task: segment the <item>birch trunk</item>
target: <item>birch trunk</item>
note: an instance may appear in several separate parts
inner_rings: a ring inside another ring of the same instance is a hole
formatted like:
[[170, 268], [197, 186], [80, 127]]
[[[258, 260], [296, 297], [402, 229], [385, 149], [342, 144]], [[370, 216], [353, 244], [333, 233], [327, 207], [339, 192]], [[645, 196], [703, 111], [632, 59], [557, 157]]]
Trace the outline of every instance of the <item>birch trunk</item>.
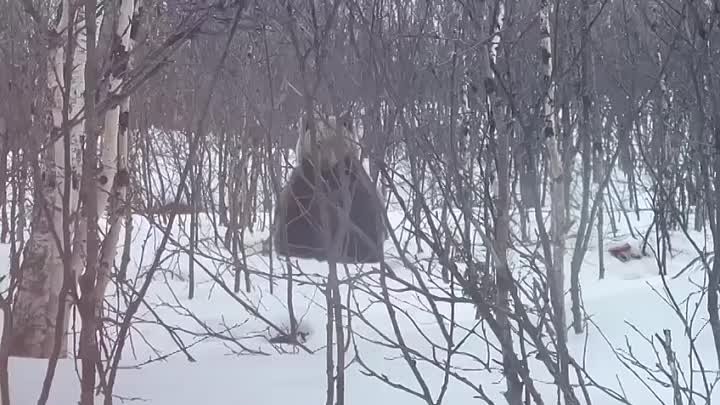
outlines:
[[489, 129], [496, 132], [497, 146], [496, 154], [497, 176], [497, 193], [495, 235], [495, 247], [497, 255], [497, 261], [495, 265], [497, 289], [496, 304], [500, 309], [496, 312], [501, 335], [497, 338], [507, 341], [508, 345], [502, 345], [503, 353], [503, 373], [506, 378], [507, 390], [504, 395], [509, 405], [522, 405], [523, 385], [512, 361], [517, 357], [513, 351], [513, 342], [510, 322], [506, 314], [510, 312], [510, 305], [509, 290], [513, 281], [508, 263], [507, 253], [509, 248], [510, 226], [510, 140], [511, 130], [509, 126], [499, 131], [496, 118], [503, 110], [496, 90], [498, 86], [492, 67], [496, 62], [498, 47], [501, 39], [500, 34], [503, 28], [504, 18], [504, 4], [502, 0], [498, 1], [496, 15], [491, 11], [487, 0], [481, 3], [482, 22], [481, 33], [483, 38], [490, 37], [490, 41], [486, 47], [486, 54], [482, 58], [483, 79], [488, 109]]
[[[598, 262], [599, 278], [604, 279], [605, 274], [604, 251], [604, 238], [605, 234], [604, 227], [605, 196], [603, 183], [606, 173], [605, 155], [603, 151], [602, 134], [598, 120], [597, 111], [593, 111], [590, 120], [590, 127], [593, 132], [593, 173], [594, 182], [597, 188], [598, 209], [597, 238]], [[592, 97], [591, 104], [594, 104], [595, 91], [594, 82], [595, 84], [594, 64], [590, 63], [589, 72], [590, 76], [588, 80], [591, 87], [589, 91]], [[588, 42], [586, 47], [590, 47], [591, 38], [589, 22], [588, 24]], [[589, 10], [586, 14], [586, 18], [591, 18]], [[592, 60], [592, 54], [587, 58]], [[609, 203], [612, 200], [608, 199]]]
[[[105, 132], [103, 136], [103, 150], [101, 159], [102, 169], [101, 175], [98, 181], [98, 202], [103, 202], [105, 206], [97, 208], [99, 212], [106, 210], [109, 203], [105, 196], [112, 195], [109, 222], [110, 229], [101, 246], [97, 280], [94, 292], [94, 298], [98, 307], [102, 302], [106, 288], [109, 282], [111, 270], [116, 253], [121, 229], [122, 220], [128, 208], [126, 199], [127, 189], [129, 185], [128, 152], [129, 122], [130, 105], [129, 98], [125, 98], [117, 107], [117, 111], [111, 110], [106, 113], [105, 120]], [[111, 91], [119, 88], [123, 83], [121, 76], [130, 66], [132, 62], [130, 54], [137, 40], [138, 30], [142, 13], [142, 5], [141, 0], [121, 0], [120, 13], [113, 42], [120, 45], [113, 55], [121, 69], [111, 74]], [[104, 186], [110, 184], [110, 189]], [[105, 183], [103, 177], [107, 175]]]
[[566, 395], [566, 402], [572, 403], [569, 381], [566, 323], [564, 301], [564, 266], [565, 200], [563, 178], [563, 166], [559, 150], [555, 127], [554, 107], [555, 87], [553, 76], [552, 45], [550, 31], [550, 25], [551, 5], [549, 0], [541, 0], [540, 17], [540, 47], [543, 82], [547, 89], [544, 98], [543, 108], [544, 122], [544, 139], [547, 156], [548, 171], [550, 175], [551, 185], [551, 218], [552, 260], [546, 260], [547, 266], [547, 275], [553, 309], [553, 322], [557, 340], [558, 362], [558, 373], [557, 377]]
[[[94, 390], [96, 383], [96, 368], [100, 361], [100, 355], [97, 343], [97, 331], [99, 327], [99, 318], [96, 313], [92, 292], [97, 276], [97, 263], [99, 243], [98, 224], [100, 199], [96, 197], [95, 175], [98, 164], [97, 150], [98, 146], [97, 119], [95, 97], [98, 79], [98, 62], [96, 44], [97, 22], [97, 0], [85, 0], [84, 7], [86, 34], [85, 103], [85, 146], [83, 158], [84, 172], [82, 179], [82, 198], [83, 206], [82, 225], [77, 234], [85, 233], [87, 258], [85, 270], [79, 279], [81, 295], [77, 306], [81, 317], [81, 327], [79, 343], [79, 357], [81, 361], [81, 384], [80, 405], [94, 405]], [[82, 265], [72, 268], [78, 274]]]
[[[0, 113], [0, 190], [8, 190], [8, 170], [7, 170], [10, 141], [5, 118]], [[0, 192], [0, 209], [2, 212], [0, 216], [0, 243], [6, 243], [9, 232], [9, 221], [7, 213], [7, 191]]]
[[[95, 368], [99, 360], [96, 334], [99, 324], [100, 310], [110, 276], [110, 272], [119, 234], [119, 218], [111, 222], [115, 229], [111, 229], [103, 245], [103, 258], [99, 257], [100, 249], [97, 231], [98, 219], [107, 210], [113, 183], [118, 183], [116, 176], [118, 172], [118, 136], [122, 115], [121, 111], [127, 100], [105, 113], [104, 132], [102, 138], [102, 151], [98, 162], [98, 141], [94, 103], [94, 98], [88, 98], [86, 105], [86, 145], [85, 158], [88, 172], [84, 178], [85, 212], [80, 221], [74, 244], [72, 267], [75, 274], [79, 274], [86, 261], [85, 271], [80, 278], [81, 295], [80, 300], [80, 312], [82, 319], [82, 328], [80, 336], [80, 356], [82, 363], [81, 404], [94, 404]], [[125, 45], [129, 42], [131, 21], [134, 4], [132, 0], [123, 0], [120, 5], [119, 16], [112, 42], [111, 67], [108, 89], [111, 94], [117, 92], [122, 84], [121, 76], [127, 69], [127, 49]], [[98, 62], [95, 56], [94, 41], [88, 41], [87, 89], [94, 97]], [[90, 15], [96, 15], [96, 7], [95, 0], [89, 0], [85, 5]], [[97, 28], [97, 20], [88, 21], [87, 28], [93, 39]], [[95, 178], [95, 170], [99, 166], [100, 174]], [[113, 255], [108, 259], [107, 254]]]
[[[579, 125], [581, 148], [582, 172], [582, 200], [577, 235], [573, 251], [571, 263], [571, 287], [570, 287], [573, 330], [577, 335], [583, 332], [581, 298], [581, 288], [579, 276], [583, 260], [586, 253], [583, 244], [586, 234], [592, 231], [592, 220], [590, 216], [591, 170], [591, 143], [592, 133], [596, 129], [591, 123], [591, 117], [593, 105], [593, 93], [590, 83], [592, 82], [591, 67], [590, 21], [589, 0], [583, 0], [581, 8], [582, 42], [582, 50], [580, 96], [582, 104], [582, 112]], [[598, 256], [603, 257], [603, 253], [601, 249]], [[599, 222], [598, 231], [600, 232], [601, 226]], [[570, 180], [564, 183], [571, 184]], [[565, 192], [566, 197], [570, 194]], [[601, 241], [602, 236], [598, 235]]]
[[[115, 160], [110, 162], [117, 165], [117, 170], [113, 174], [112, 194], [109, 223], [110, 229], [100, 248], [97, 279], [93, 293], [93, 298], [99, 311], [108, 285], [122, 226], [122, 218], [127, 217], [127, 226], [131, 225], [127, 200], [127, 189], [129, 185], [128, 154], [129, 121], [130, 107], [129, 99], [125, 98], [120, 104], [117, 121], [108, 120], [108, 115], [115, 114], [110, 111], [106, 114], [105, 121], [106, 134], [103, 142], [108, 143], [108, 124], [115, 125], [117, 129], [111, 133], [115, 135], [116, 149]], [[122, 47], [115, 56], [124, 58], [124, 68], [129, 69], [132, 65], [130, 54], [137, 40], [140, 23], [143, 9], [142, 0], [122, 0], [115, 39]], [[115, 376], [117, 369], [113, 366], [104, 394], [104, 404], [112, 405]], [[115, 86], [121, 86], [122, 82], [117, 80]], [[103, 170], [107, 161], [103, 160]], [[116, 356], [120, 357], [122, 352], [118, 352]], [[105, 160], [105, 148], [102, 155]], [[108, 144], [107, 149], [113, 149]], [[126, 243], [130, 240], [126, 236]]]
[[[73, 32], [74, 43], [68, 44], [68, 28], [78, 31], [80, 19], [71, 11], [70, 0], [62, 0], [60, 18], [52, 32], [60, 39], [48, 54], [48, 81], [52, 127], [50, 135], [63, 134], [44, 154], [41, 178], [43, 183], [37, 185], [31, 232], [21, 267], [21, 279], [13, 312], [14, 326], [10, 343], [10, 355], [22, 357], [50, 358], [59, 320], [63, 335], [67, 333], [67, 316], [57, 319], [65, 270], [60, 252], [69, 253], [63, 248], [70, 235], [65, 235], [64, 228], [72, 232], [72, 221], [77, 210], [80, 171], [80, 136], [84, 130], [82, 121], [64, 131], [66, 116], [73, 118], [83, 107], [85, 54], [84, 33]], [[61, 342], [59, 357], [67, 357], [67, 339], [63, 338]], [[65, 200], [63, 195], [66, 181], [70, 181], [69, 188], [70, 192]], [[69, 77], [69, 94], [64, 94], [64, 80]], [[64, 136], [69, 136], [69, 154], [65, 150]], [[68, 60], [67, 49], [74, 50], [72, 57]], [[69, 65], [76, 67], [70, 72], [64, 72]], [[66, 219], [62, 213], [64, 208], [69, 211]], [[72, 175], [66, 180], [66, 171]], [[65, 201], [69, 205], [63, 208]], [[64, 106], [66, 99], [69, 105]]]

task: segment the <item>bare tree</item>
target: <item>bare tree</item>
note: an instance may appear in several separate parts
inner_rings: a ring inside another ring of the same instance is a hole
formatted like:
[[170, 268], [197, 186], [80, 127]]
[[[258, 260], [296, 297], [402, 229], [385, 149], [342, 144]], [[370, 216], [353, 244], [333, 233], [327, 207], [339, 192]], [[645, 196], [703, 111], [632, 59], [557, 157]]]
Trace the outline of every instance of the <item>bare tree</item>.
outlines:
[[42, 199], [38, 200], [34, 207], [32, 230], [21, 269], [22, 275], [18, 289], [17, 301], [13, 309], [14, 325], [10, 348], [10, 355], [49, 358], [54, 351], [55, 342], [60, 343], [60, 356], [66, 356], [67, 311], [72, 281], [77, 277], [70, 272], [70, 246], [78, 198], [80, 174], [80, 138], [83, 128], [81, 124], [70, 125], [70, 121], [82, 108], [82, 94], [84, 90], [84, 42], [77, 10], [69, 1], [62, 1], [60, 7], [60, 17], [52, 29], [54, 40], [48, 58], [48, 84], [52, 97], [50, 138], [57, 138], [57, 134], [61, 134], [51, 147], [45, 148], [41, 192]]

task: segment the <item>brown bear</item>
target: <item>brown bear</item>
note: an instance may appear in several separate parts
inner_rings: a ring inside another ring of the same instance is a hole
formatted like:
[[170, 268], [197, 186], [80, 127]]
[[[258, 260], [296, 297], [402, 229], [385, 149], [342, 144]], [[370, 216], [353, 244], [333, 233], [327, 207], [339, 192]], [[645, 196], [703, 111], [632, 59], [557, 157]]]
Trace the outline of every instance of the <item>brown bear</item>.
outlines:
[[[383, 253], [382, 245], [385, 239], [384, 214], [384, 205], [380, 195], [360, 162], [358, 145], [353, 133], [350, 119], [346, 116], [337, 120], [332, 116], [327, 119], [317, 118], [315, 136], [311, 136], [309, 125], [302, 125], [296, 148], [296, 166], [292, 172], [289, 180], [280, 193], [276, 207], [275, 249], [277, 254], [289, 257], [310, 258], [327, 262], [331, 256], [337, 263], [371, 263], [380, 261]], [[343, 219], [347, 211], [350, 220]]]

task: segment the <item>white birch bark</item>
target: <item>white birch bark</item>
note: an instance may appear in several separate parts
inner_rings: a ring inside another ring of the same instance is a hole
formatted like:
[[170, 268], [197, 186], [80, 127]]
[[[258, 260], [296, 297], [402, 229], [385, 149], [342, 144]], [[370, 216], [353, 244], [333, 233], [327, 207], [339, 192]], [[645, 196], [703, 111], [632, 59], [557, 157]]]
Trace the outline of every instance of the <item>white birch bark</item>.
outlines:
[[[115, 188], [115, 197], [118, 204], [124, 203], [127, 178], [127, 140], [129, 101], [126, 97], [118, 106], [107, 111], [104, 118], [104, 130], [102, 140], [100, 163], [100, 173], [97, 178], [96, 199], [97, 217], [99, 218], [107, 211], [119, 170], [124, 169], [121, 179], [122, 186]], [[118, 11], [119, 15], [113, 39], [113, 52], [111, 56], [111, 68], [108, 89], [110, 93], [117, 92], [123, 84], [122, 74], [127, 70], [129, 54], [135, 41], [131, 37], [131, 29], [135, 14], [135, 0], [122, 0]], [[111, 212], [110, 229], [101, 247], [96, 288], [93, 294], [96, 303], [101, 302], [108, 282], [120, 232], [122, 211], [119, 206]], [[87, 243], [87, 219], [83, 216], [79, 222], [78, 231], [74, 241], [72, 267], [76, 276], [80, 273], [85, 261], [85, 247]], [[123, 152], [119, 154], [119, 145], [122, 139]]]
[[[128, 148], [130, 103], [127, 97], [120, 103], [116, 122], [114, 118], [116, 113], [109, 111], [105, 116], [105, 133], [103, 139], [102, 172], [99, 180], [98, 203], [106, 194], [103, 185], [102, 176], [107, 175], [107, 179], [113, 179], [112, 184], [113, 197], [109, 221], [110, 229], [101, 247], [98, 269], [98, 277], [94, 294], [96, 302], [102, 302], [110, 276], [114, 258], [116, 254], [121, 228], [121, 221], [127, 208], [126, 196], [129, 183], [129, 173], [127, 164]], [[137, 39], [139, 25], [142, 12], [142, 0], [122, 0], [115, 41], [119, 40], [122, 47], [120, 51], [122, 57], [126, 58], [125, 71], [132, 65], [131, 53]], [[122, 85], [122, 78], [118, 77], [115, 82], [111, 79], [111, 90]], [[103, 200], [105, 205], [102, 210], [107, 208], [107, 200]], [[116, 145], [113, 153], [113, 148], [110, 144]], [[108, 168], [115, 165], [116, 169]]]
[[[503, 128], [498, 128], [497, 116], [504, 111], [497, 93], [498, 86], [492, 66], [496, 62], [505, 16], [505, 4], [502, 0], [497, 3], [497, 15], [493, 16], [489, 2], [485, 0], [482, 4], [483, 21], [482, 36], [490, 36], [490, 42], [486, 46], [486, 54], [483, 58], [482, 63], [486, 102], [488, 106], [489, 118], [489, 125], [494, 128], [497, 141], [497, 174], [495, 195], [496, 199], [495, 248], [497, 255], [495, 267], [497, 290], [495, 304], [502, 310], [497, 311], [497, 318], [501, 336], [497, 337], [507, 343], [502, 347], [503, 363], [503, 372], [507, 389], [505, 393], [505, 398], [510, 405], [522, 405], [523, 386], [512, 361], [517, 357], [513, 351], [513, 339], [509, 320], [505, 311], [510, 312], [510, 295], [509, 290], [513, 281], [507, 258], [510, 239], [510, 143], [511, 127]], [[510, 114], [510, 108], [505, 110]]]
[[[99, 193], [98, 198], [98, 209], [100, 214], [106, 209], [112, 190], [113, 181], [118, 170], [118, 140], [120, 128], [121, 110], [130, 104], [126, 98], [120, 105], [111, 109], [105, 114], [104, 125], [104, 133], [102, 138], [101, 171], [98, 180]], [[108, 89], [111, 94], [116, 93], [123, 84], [122, 75], [127, 69], [129, 53], [132, 49], [134, 42], [131, 38], [131, 29], [135, 6], [135, 0], [120, 0], [119, 15], [112, 42], [113, 53], [111, 57], [111, 66]], [[127, 123], [124, 123], [125, 129], [127, 129]]]
[[495, 298], [496, 304], [501, 310], [497, 311], [497, 318], [501, 334], [498, 338], [504, 340], [507, 344], [502, 346], [503, 362], [503, 373], [506, 378], [507, 390], [504, 395], [509, 405], [521, 405], [523, 388], [512, 360], [517, 356], [513, 351], [513, 338], [509, 320], [505, 311], [510, 312], [509, 291], [510, 285], [513, 281], [510, 272], [507, 255], [509, 247], [510, 229], [510, 181], [509, 162], [511, 153], [510, 144], [510, 128], [498, 128], [497, 121], [497, 116], [502, 113], [502, 106], [496, 91], [497, 87], [496, 79], [492, 67], [496, 62], [498, 49], [501, 39], [500, 33], [503, 29], [504, 19], [504, 2], [499, 0], [497, 13], [494, 17], [487, 1], [482, 1], [483, 21], [482, 37], [490, 36], [491, 40], [486, 47], [486, 55], [483, 59], [483, 79], [489, 111], [490, 126], [495, 129], [497, 142], [497, 176], [496, 207], [497, 217], [495, 227], [495, 248], [497, 253], [496, 274], [497, 294]]
[[550, 30], [550, 20], [552, 6], [548, 0], [541, 0], [540, 17], [540, 47], [542, 75], [543, 82], [547, 89], [544, 98], [543, 108], [544, 122], [543, 133], [551, 183], [551, 224], [552, 260], [546, 260], [548, 281], [553, 309], [553, 320], [555, 332], [557, 336], [557, 346], [560, 384], [569, 389], [567, 340], [566, 321], [564, 301], [564, 267], [565, 199], [563, 177], [563, 167], [556, 134], [554, 110], [555, 86], [553, 78], [552, 44]]
[[[13, 309], [14, 324], [9, 353], [14, 356], [44, 358], [50, 358], [55, 336], [56, 318], [60, 304], [59, 298], [64, 276], [64, 268], [60, 253], [63, 248], [63, 196], [65, 181], [71, 181], [69, 198], [70, 230], [77, 210], [79, 183], [81, 172], [81, 151], [80, 136], [83, 130], [82, 121], [70, 128], [70, 155], [66, 156], [62, 137], [55, 142], [52, 148], [48, 148], [45, 153], [41, 188], [37, 194], [39, 198], [34, 209], [33, 225], [21, 268], [21, 282], [18, 289], [17, 301]], [[50, 50], [48, 58], [48, 81], [52, 127], [51, 135], [62, 134], [63, 122], [63, 95], [68, 31], [69, 26], [76, 32], [80, 27], [80, 19], [71, 9], [69, 0], [62, 0], [60, 19], [53, 32], [58, 38], [57, 45]], [[83, 33], [77, 31], [75, 38], [69, 97], [69, 118], [73, 119], [83, 107], [85, 53]], [[66, 357], [67, 340], [63, 339], [59, 356]], [[72, 179], [65, 179], [65, 168], [69, 165]], [[67, 331], [67, 315], [62, 326]]]

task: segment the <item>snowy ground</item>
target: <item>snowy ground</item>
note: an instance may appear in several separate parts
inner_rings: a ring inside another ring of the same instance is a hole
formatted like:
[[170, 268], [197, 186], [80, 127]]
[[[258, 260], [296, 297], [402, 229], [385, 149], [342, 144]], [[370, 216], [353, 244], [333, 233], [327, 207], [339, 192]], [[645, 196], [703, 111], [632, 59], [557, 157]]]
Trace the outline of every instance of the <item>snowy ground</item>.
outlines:
[[[287, 327], [286, 283], [276, 279], [274, 295], [270, 295], [267, 279], [253, 275], [251, 292], [235, 295], [218, 287], [209, 274], [222, 277], [232, 291], [233, 280], [228, 253], [212, 239], [212, 227], [205, 221], [203, 251], [212, 257], [199, 257], [195, 267], [197, 286], [195, 299], [187, 300], [187, 256], [176, 246], [169, 246], [171, 258], [162, 265], [167, 271], [157, 274], [147, 301], [166, 323], [174, 327], [195, 361], [180, 353], [167, 330], [155, 323], [137, 322], [131, 345], [125, 352], [115, 391], [119, 397], [151, 404], [186, 405], [193, 404], [292, 405], [316, 405], [325, 402], [325, 319], [324, 296], [320, 290], [307, 282], [321, 278], [327, 271], [325, 265], [312, 261], [300, 261], [303, 274], [295, 277], [306, 285], [296, 286], [294, 297], [295, 312], [310, 336], [306, 345], [314, 354], [284, 347], [291, 353], [282, 353], [266, 341], [271, 333], [265, 323], [251, 316], [237, 301], [245, 301], [273, 323]], [[632, 404], [654, 403], [656, 395], [668, 404], [672, 402], [672, 391], [649, 380], [641, 370], [637, 377], [623, 366], [611, 348], [626, 348], [626, 340], [631, 343], [634, 354], [652, 368], [658, 361], [650, 346], [633, 328], [648, 336], [670, 329], [679, 362], [686, 372], [690, 369], [684, 327], [665, 302], [666, 293], [653, 256], [624, 264], [605, 253], [606, 279], [598, 281], [598, 253], [592, 242], [581, 273], [585, 308], [595, 325], [584, 335], [569, 334], [571, 352], [598, 383], [626, 394]], [[349, 308], [362, 312], [364, 320], [357, 316], [350, 317], [355, 338], [346, 357], [350, 361], [357, 353], [367, 366], [390, 380], [417, 389], [418, 385], [398, 350], [378, 345], [382, 334], [395, 340], [386, 307], [371, 296], [377, 292], [377, 275], [361, 276], [367, 289], [353, 288]], [[676, 279], [671, 278], [698, 256], [684, 234], [678, 231], [673, 238], [673, 252], [666, 281], [682, 311], [692, 313], [698, 300], [702, 300], [692, 328], [709, 383], [715, 380], [717, 361], [708, 327], [697, 333], [707, 318], [704, 298], [696, 294], [704, 283], [702, 271], [692, 267]], [[427, 301], [409, 292], [392, 294], [392, 301], [406, 312], [397, 314], [408, 347], [432, 358], [432, 343], [444, 345], [436, 319], [424, 307]], [[346, 403], [351, 405], [376, 403], [419, 404], [423, 401], [364, 374], [359, 362], [352, 362], [346, 374]], [[13, 404], [36, 403], [46, 365], [44, 361], [12, 358], [10, 367]], [[469, 356], [457, 355], [451, 360], [456, 372], [472, 384], [481, 384], [486, 393], [500, 404], [505, 385], [495, 363], [490, 372]], [[162, 233], [139, 215], [135, 220], [131, 267], [142, 274], [154, 257], [154, 248], [159, 242]], [[75, 404], [80, 395], [74, 361], [62, 360], [59, 365], [49, 404], [58, 405]], [[451, 404], [483, 403], [466, 384], [452, 377], [442, 403]], [[440, 311], [464, 328], [475, 328], [474, 308], [467, 303], [450, 310], [450, 305], [440, 306]], [[428, 381], [430, 391], [436, 399], [444, 384], [442, 371], [419, 360], [419, 368]], [[478, 333], [467, 340], [459, 351], [486, 358], [489, 346]], [[549, 403], [555, 390], [538, 362], [532, 361], [537, 384]], [[256, 254], [248, 258], [248, 267], [267, 273], [269, 257]], [[593, 405], [620, 403], [592, 388]], [[412, 273], [391, 259], [390, 263], [401, 278], [412, 281]], [[222, 337], [207, 340], [192, 334], [208, 327]], [[633, 222], [638, 229], [645, 230], [651, 220], [649, 211]], [[700, 249], [711, 243], [704, 234], [690, 233]], [[154, 317], [144, 306], [136, 316], [147, 321]], [[569, 271], [574, 239], [569, 238], [566, 267]], [[627, 230], [619, 220], [618, 240], [626, 238]], [[275, 274], [284, 274], [283, 264], [275, 260]], [[694, 372], [695, 388], [700, 389], [702, 376]], [[391, 223], [401, 220], [397, 212], [390, 212]], [[259, 241], [263, 235], [250, 236], [248, 244]], [[367, 268], [349, 270], [353, 274], [372, 270]], [[176, 353], [158, 362], [158, 357]], [[390, 240], [385, 248], [392, 253]], [[185, 238], [179, 234], [180, 246]], [[458, 341], [463, 334], [457, 329]]]

